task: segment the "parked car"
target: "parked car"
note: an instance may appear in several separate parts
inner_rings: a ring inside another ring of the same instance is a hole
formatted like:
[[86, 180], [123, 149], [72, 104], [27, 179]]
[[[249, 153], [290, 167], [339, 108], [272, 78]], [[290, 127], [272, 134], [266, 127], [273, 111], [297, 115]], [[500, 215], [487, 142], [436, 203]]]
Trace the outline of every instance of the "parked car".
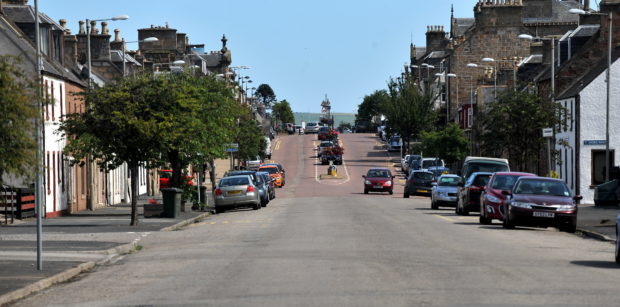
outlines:
[[487, 172], [477, 172], [471, 174], [465, 183], [459, 187], [457, 197], [457, 205], [454, 212], [458, 215], [468, 215], [472, 211], [480, 211], [480, 199], [483, 188], [488, 184], [489, 180], [493, 173]]
[[431, 195], [431, 209], [437, 209], [442, 206], [456, 207], [457, 202], [457, 198], [458, 188], [462, 180], [460, 176], [452, 174], [445, 175], [441, 175], [433, 185]]
[[405, 164], [406, 169], [404, 171], [407, 176], [411, 173], [412, 170], [419, 170], [421, 167], [422, 156], [420, 155], [409, 155], [409, 157], [406, 163]]
[[293, 123], [286, 123], [285, 126], [285, 128], [288, 134], [291, 135], [289, 134], [294, 134], [295, 132], [295, 128]]
[[305, 133], [309, 134], [313, 133], [317, 134], [320, 126], [318, 122], [309, 122], [308, 124], [307, 122], [305, 129]]
[[254, 186], [256, 186], [258, 190], [262, 206], [265, 207], [269, 201], [268, 192], [267, 182], [264, 181], [257, 173], [257, 171], [242, 170], [240, 171], [230, 171], [225, 173], [224, 178], [227, 177], [241, 175], [246, 175], [250, 176], [253, 182]]
[[406, 169], [406, 165], [408, 162], [408, 160], [411, 155], [408, 154], [404, 156], [401, 160], [401, 169], [404, 173]]
[[305, 134], [305, 129], [300, 125], [296, 125], [295, 124], [294, 129], [299, 135], [301, 135]]
[[404, 191], [404, 198], [409, 198], [410, 195], [420, 195], [431, 196], [432, 184], [434, 178], [433, 173], [423, 170], [415, 170], [417, 171], [412, 171], [410, 175], [407, 180]]
[[388, 142], [387, 149], [389, 152], [393, 152], [400, 151], [402, 146], [402, 139], [398, 136], [391, 136]]
[[258, 188], [254, 185], [252, 178], [248, 175], [239, 175], [235, 176], [225, 177], [219, 180], [218, 188], [214, 190], [215, 208], [216, 213], [224, 212], [225, 210], [243, 206], [248, 206], [256, 210], [261, 208], [260, 196], [258, 192]]
[[461, 170], [459, 174], [465, 179], [469, 178], [472, 173], [477, 172], [488, 172], [492, 173], [497, 172], [509, 172], [510, 170], [509, 163], [507, 159], [494, 158], [482, 157], [478, 157], [468, 156], [465, 160]]
[[281, 188], [284, 186], [285, 182], [284, 183], [283, 177], [277, 166], [273, 165], [268, 165], [264, 166], [260, 166], [259, 171], [268, 172], [274, 181], [275, 186]]
[[283, 182], [285, 183], [286, 179], [286, 172], [282, 165], [279, 163], [265, 163], [267, 164], [263, 164], [263, 166], [276, 166], [280, 172], [283, 178]]
[[503, 192], [508, 198], [504, 205], [504, 210], [503, 227], [509, 229], [513, 228], [518, 225], [540, 227], [557, 227], [561, 231], [572, 233], [576, 231], [577, 219], [577, 203], [583, 198], [580, 196], [571, 196], [571, 192], [564, 182], [557, 179], [542, 177], [521, 177], [515, 184], [512, 190]]
[[452, 173], [450, 172], [452, 171], [448, 168], [443, 166], [432, 166], [427, 169], [426, 170], [433, 173], [435, 177], [435, 180], [437, 180], [440, 176], [448, 174]]
[[493, 219], [502, 220], [503, 216], [502, 207], [506, 197], [502, 192], [511, 190], [518, 179], [525, 176], [536, 176], [535, 174], [515, 172], [498, 172], [493, 174], [488, 183], [483, 190], [481, 196], [480, 215], [479, 220], [480, 224], [491, 224]]
[[431, 158], [423, 158], [421, 162], [421, 169], [425, 169], [427, 170], [431, 167], [437, 166], [441, 167], [445, 167], [445, 164], [443, 160], [442, 159], [430, 157]]
[[386, 168], [372, 168], [368, 170], [367, 174], [362, 176], [364, 179], [364, 194], [368, 194], [370, 192], [388, 192], [391, 196], [393, 193], [393, 179], [396, 177], [392, 175], [390, 170]]
[[257, 155], [254, 159], [250, 160], [249, 160], [245, 162], [246, 168], [248, 170], [256, 171], [262, 164], [262, 160], [260, 156]]
[[267, 189], [267, 193], [269, 200], [275, 199], [276, 197], [275, 189], [276, 189], [274, 181], [268, 172], [263, 172], [257, 172], [258, 176], [262, 176], [263, 180], [266, 184]]

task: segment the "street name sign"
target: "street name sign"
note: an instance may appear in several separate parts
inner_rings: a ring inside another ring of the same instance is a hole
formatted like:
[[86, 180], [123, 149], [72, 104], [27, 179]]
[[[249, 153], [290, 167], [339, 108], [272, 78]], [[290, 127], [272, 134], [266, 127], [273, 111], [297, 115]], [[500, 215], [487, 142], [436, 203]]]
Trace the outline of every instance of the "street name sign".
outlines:
[[237, 143], [229, 143], [231, 144], [226, 144], [226, 149], [224, 150], [228, 153], [234, 152], [238, 152], [239, 148], [239, 144]]
[[553, 128], [543, 128], [542, 131], [542, 136], [546, 138], [549, 138], [553, 136]]
[[584, 145], [606, 145], [606, 140], [584, 140]]

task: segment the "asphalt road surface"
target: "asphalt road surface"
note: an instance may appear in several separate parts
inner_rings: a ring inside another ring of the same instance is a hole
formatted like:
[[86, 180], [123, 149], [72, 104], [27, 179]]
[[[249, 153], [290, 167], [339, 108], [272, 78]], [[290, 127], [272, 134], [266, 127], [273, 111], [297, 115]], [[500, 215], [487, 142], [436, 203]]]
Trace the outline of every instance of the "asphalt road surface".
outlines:
[[431, 210], [429, 199], [422, 197], [402, 198], [402, 178], [398, 179], [394, 195], [380, 194], [364, 195], [361, 176], [371, 166], [392, 167], [387, 154], [373, 136], [366, 134], [343, 135], [346, 165], [339, 166], [338, 173], [343, 179], [320, 180], [319, 174], [326, 172], [326, 166], [316, 165], [314, 146], [316, 135], [284, 136], [274, 143], [274, 160], [282, 163], [287, 171], [286, 186], [277, 191], [279, 197], [261, 210], [238, 210], [212, 216], [181, 231], [153, 234], [141, 242], [143, 249], [69, 283], [57, 286], [20, 302], [18, 306], [58, 305], [109, 306], [154, 305], [239, 306], [354, 306], [497, 305], [616, 306], [620, 304], [618, 285], [620, 270], [613, 261], [613, 245], [549, 229], [520, 228], [506, 231], [498, 224], [482, 226], [477, 223], [477, 216], [460, 217], [453, 214], [453, 209]]

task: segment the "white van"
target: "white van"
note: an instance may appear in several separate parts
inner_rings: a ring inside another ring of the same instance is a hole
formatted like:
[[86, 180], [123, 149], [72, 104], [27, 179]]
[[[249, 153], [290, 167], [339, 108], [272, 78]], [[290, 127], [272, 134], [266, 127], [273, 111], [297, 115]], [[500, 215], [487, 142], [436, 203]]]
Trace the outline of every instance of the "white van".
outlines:
[[307, 134], [314, 133], [318, 133], [320, 126], [318, 122], [308, 122], [305, 127], [305, 133]]
[[272, 154], [271, 143], [271, 139], [269, 137], [265, 137], [265, 139], [266, 145], [264, 154], [267, 159], [271, 159]]

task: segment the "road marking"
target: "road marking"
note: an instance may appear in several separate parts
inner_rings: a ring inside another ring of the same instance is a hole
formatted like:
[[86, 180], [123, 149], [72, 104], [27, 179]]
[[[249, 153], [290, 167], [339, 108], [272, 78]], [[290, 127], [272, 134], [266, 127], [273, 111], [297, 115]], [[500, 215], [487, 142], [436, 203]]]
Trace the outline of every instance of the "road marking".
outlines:
[[443, 216], [435, 214], [432, 215], [434, 216], [447, 221], [450, 222], [455, 222], [457, 221], [450, 218]]
[[274, 149], [275, 151], [279, 150], [281, 142], [281, 141], [279, 138], [276, 142]]

